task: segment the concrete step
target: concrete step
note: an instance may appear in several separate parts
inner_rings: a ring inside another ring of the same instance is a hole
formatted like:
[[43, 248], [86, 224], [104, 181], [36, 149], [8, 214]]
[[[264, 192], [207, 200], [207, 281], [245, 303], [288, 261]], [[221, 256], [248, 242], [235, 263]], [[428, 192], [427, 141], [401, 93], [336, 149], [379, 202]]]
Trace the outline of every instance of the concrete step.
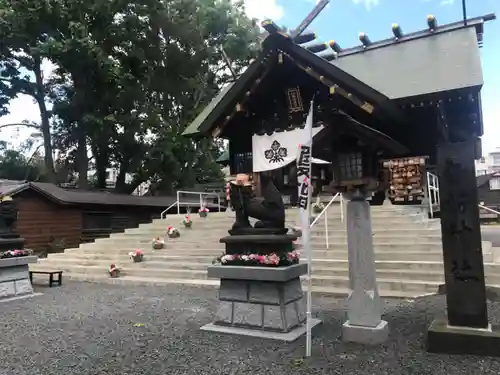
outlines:
[[[399, 261], [390, 260], [388, 261], [376, 261], [376, 267], [378, 272], [399, 273], [409, 273], [413, 275], [424, 274], [428, 273], [442, 275], [443, 273], [443, 263], [438, 261], [420, 261], [416, 262], [403, 260]], [[145, 254], [145, 261], [135, 265], [145, 268], [163, 268], [182, 269], [205, 270], [210, 265], [213, 258], [204, 257], [200, 257], [201, 261], [193, 262], [190, 257], [187, 261], [182, 261], [169, 255], [155, 253]], [[40, 263], [47, 262], [47, 264], [71, 263], [81, 265], [97, 266], [106, 267], [114, 261], [118, 261], [122, 264], [126, 264], [132, 261], [125, 255], [89, 255], [76, 253], [74, 254], [53, 254], [49, 256], [48, 260], [41, 260]], [[325, 273], [330, 272], [333, 274], [338, 270], [348, 270], [348, 259], [326, 259], [316, 258], [312, 260], [313, 268], [313, 272]], [[484, 267], [486, 275], [493, 275], [500, 274], [500, 264], [492, 263], [485, 263]], [[302, 261], [307, 262], [304, 256]], [[207, 258], [208, 262], [202, 261]]]
[[[81, 249], [70, 249], [65, 251], [64, 254], [98, 255], [123, 255], [127, 256], [133, 250], [140, 249], [147, 255], [152, 253], [159, 254], [164, 254], [181, 255], [186, 257], [196, 255], [215, 255], [222, 254], [225, 250], [223, 245], [219, 246], [214, 245], [209, 247], [196, 244], [196, 246], [182, 246], [182, 244], [177, 244], [174, 246], [169, 246], [165, 249], [157, 250], [153, 250], [149, 247], [132, 246], [128, 247], [100, 247]], [[375, 254], [381, 254], [385, 253], [394, 255], [399, 259], [404, 259], [406, 254], [418, 253], [424, 256], [434, 256], [432, 255], [442, 256], [442, 249], [440, 245], [428, 245], [412, 244], [404, 246], [389, 244], [375, 244]], [[324, 244], [320, 246], [312, 247], [313, 255], [317, 257], [337, 259], [339, 256], [347, 258], [347, 245], [330, 245], [328, 250]], [[299, 245], [298, 250], [302, 252], [302, 257], [306, 257], [306, 252]], [[424, 258], [419, 260], [429, 260]]]
[[[174, 239], [165, 239], [165, 244], [166, 248], [184, 249], [185, 248], [191, 249], [204, 248], [224, 248], [224, 244], [220, 243], [220, 237], [212, 237], [204, 236], [202, 243], [198, 237], [186, 237], [188, 236]], [[118, 238], [101, 241], [91, 244], [83, 244], [78, 248], [84, 250], [96, 248], [106, 249], [121, 248], [133, 248], [137, 247], [147, 249], [152, 247], [151, 240], [138, 238], [129, 237], [127, 238]], [[373, 240], [374, 246], [378, 247], [389, 246], [399, 248], [405, 247], [411, 249], [417, 246], [428, 248], [442, 247], [442, 243], [440, 239], [413, 239], [409, 240], [404, 238], [379, 238], [374, 236]], [[326, 240], [325, 236], [317, 235], [312, 235], [310, 244], [314, 248], [326, 248]], [[329, 247], [333, 249], [347, 246], [347, 238], [333, 237], [329, 237]], [[298, 238], [297, 243], [302, 243], [302, 239]]]
[[[67, 249], [65, 253], [75, 252], [96, 253], [105, 253], [120, 252], [126, 254], [136, 249], [140, 249], [146, 252], [155, 251], [177, 251], [187, 255], [193, 252], [210, 252], [217, 251], [221, 252], [225, 250], [225, 245], [214, 241], [207, 241], [207, 243], [203, 243], [184, 241], [180, 239], [175, 240], [170, 240], [165, 243], [165, 249], [159, 250], [152, 250], [151, 244], [132, 241], [102, 244], [98, 243], [93, 246], [83, 247], [76, 249]], [[397, 251], [404, 254], [407, 251], [435, 252], [442, 253], [442, 244], [436, 241], [413, 243], [407, 243], [403, 241], [395, 243], [393, 242], [388, 243], [375, 240], [374, 245], [375, 251]], [[315, 251], [328, 251], [332, 254], [338, 251], [343, 251], [347, 250], [347, 241], [330, 241], [328, 250], [324, 239], [315, 241], [311, 241], [311, 248]], [[299, 241], [298, 248], [303, 249]]]
[[[375, 250], [375, 260], [386, 261], [392, 260], [405, 261], [403, 260], [416, 262], [423, 261], [442, 261], [442, 252], [438, 249], [432, 250], [419, 248], [411, 251], [407, 249], [396, 249], [382, 250], [379, 248]], [[223, 253], [223, 249], [201, 249], [177, 249], [173, 252], [172, 249], [155, 251], [155, 254], [168, 254], [168, 256], [177, 256], [187, 260], [188, 257], [190, 261], [194, 257], [207, 257], [209, 263], [217, 256]], [[78, 253], [86, 256], [105, 257], [109, 257], [109, 259], [117, 259], [128, 257], [128, 253], [134, 249], [121, 249], [117, 250], [86, 250], [83, 252], [71, 252], [67, 253], [69, 257], [74, 253]], [[330, 249], [328, 250], [313, 250], [313, 258], [334, 259], [348, 259], [348, 254], [347, 249], [342, 249], [334, 250]], [[482, 255], [485, 262], [493, 262], [493, 256], [490, 252]], [[149, 256], [149, 252], [145, 251], [145, 257]], [[302, 253], [302, 259], [305, 259], [306, 255]], [[48, 259], [54, 259], [52, 254]]]
[[[386, 222], [395, 223], [404, 223], [409, 224], [420, 223], [439, 224], [441, 221], [433, 220], [423, 220], [417, 217], [401, 216], [384, 217], [372, 217], [372, 224], [382, 224]], [[198, 221], [193, 220], [193, 227], [204, 227], [225, 228], [229, 227], [234, 223], [234, 219], [226, 218], [226, 219]], [[182, 220], [178, 221], [170, 220], [166, 220], [162, 222], [156, 222], [149, 224], [141, 224], [137, 229], [152, 228], [167, 228], [168, 226], [183, 227]], [[342, 224], [343, 222], [339, 216], [338, 218], [332, 217], [328, 217], [327, 222], [329, 225]], [[299, 222], [299, 218], [287, 218], [285, 224], [290, 225], [297, 225]], [[317, 221], [315, 225], [320, 225], [325, 223], [324, 217], [320, 217]]]
[[[106, 275], [100, 275], [77, 274], [69, 272], [65, 272], [63, 277], [73, 280], [101, 283], [105, 283], [122, 285], [133, 284], [158, 285], [171, 284], [184, 285], [192, 287], [218, 288], [219, 284], [219, 280], [214, 280], [210, 279], [202, 280], [174, 279], [160, 278], [162, 279], [155, 279], [144, 277], [122, 276], [118, 278], [111, 278]], [[345, 288], [338, 288], [319, 286], [313, 286], [311, 289], [312, 293], [316, 294], [342, 297], [346, 297], [350, 292], [350, 290]], [[402, 298], [407, 299], [419, 297], [421, 295], [417, 293], [398, 291], [390, 291], [380, 290], [379, 293], [382, 297], [393, 298]], [[304, 282], [303, 287], [305, 293], [307, 290], [307, 286]]]
[[[185, 278], [190, 279], [203, 280], [207, 278], [207, 272], [203, 270], [154, 269], [149, 267], [146, 274], [143, 268], [132, 263], [128, 265], [120, 265], [123, 276], [145, 277], [146, 276], [151, 279], [167, 278], [168, 279], [180, 279]], [[378, 278], [377, 283], [380, 290], [389, 290], [393, 291], [397, 290], [401, 291], [421, 294], [436, 293], [442, 282], [438, 281], [426, 281], [407, 279]], [[348, 276], [317, 275], [313, 273], [312, 278], [312, 285], [316, 286], [348, 289], [349, 285]], [[107, 267], [67, 265], [57, 267], [64, 272], [75, 274], [96, 275], [102, 274], [107, 275]], [[44, 266], [35, 265], [30, 269], [35, 270], [42, 270]]]

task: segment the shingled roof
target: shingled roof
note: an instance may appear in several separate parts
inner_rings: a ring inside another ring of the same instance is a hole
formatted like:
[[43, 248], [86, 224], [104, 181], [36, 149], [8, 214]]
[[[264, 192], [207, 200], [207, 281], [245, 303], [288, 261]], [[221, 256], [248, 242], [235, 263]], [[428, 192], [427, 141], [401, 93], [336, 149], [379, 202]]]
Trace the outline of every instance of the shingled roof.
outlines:
[[[29, 189], [33, 190], [60, 204], [80, 205], [85, 204], [89, 204], [113, 206], [124, 206], [153, 207], [166, 208], [176, 202], [177, 198], [168, 196], [139, 196], [97, 191], [90, 191], [75, 189], [64, 189], [50, 183], [18, 181], [0, 180], [0, 196], [13, 196]], [[182, 206], [191, 205], [189, 206], [199, 206], [199, 199], [187, 200], [183, 198]], [[206, 206], [215, 207], [218, 205], [208, 204]]]

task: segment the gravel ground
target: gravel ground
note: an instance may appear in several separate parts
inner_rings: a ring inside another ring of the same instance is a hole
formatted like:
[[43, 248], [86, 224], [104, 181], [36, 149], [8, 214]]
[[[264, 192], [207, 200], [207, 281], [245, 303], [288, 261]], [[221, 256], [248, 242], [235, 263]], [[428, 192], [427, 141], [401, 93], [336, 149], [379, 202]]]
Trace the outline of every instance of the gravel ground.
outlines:
[[[37, 288], [43, 295], [27, 299], [1, 303], [0, 340], [0, 375], [30, 374], [71, 375], [127, 374], [132, 375], [220, 374], [251, 375], [343, 374], [370, 375], [388, 374], [399, 375], [450, 375], [500, 374], [500, 361], [495, 359], [459, 356], [431, 355], [424, 350], [426, 328], [433, 318], [443, 314], [443, 296], [431, 297], [412, 302], [408, 301], [386, 300], [384, 318], [389, 321], [391, 332], [390, 341], [383, 346], [367, 347], [339, 342], [340, 327], [345, 313], [344, 301], [322, 296], [313, 296], [315, 313], [325, 322], [313, 332], [313, 358], [304, 359], [305, 337], [291, 344], [251, 338], [221, 335], [200, 331], [198, 327], [210, 322], [216, 307], [216, 291], [212, 289], [192, 288], [176, 286], [117, 285], [67, 282], [60, 288]], [[500, 322], [500, 303], [491, 303], [490, 309], [493, 321]]]

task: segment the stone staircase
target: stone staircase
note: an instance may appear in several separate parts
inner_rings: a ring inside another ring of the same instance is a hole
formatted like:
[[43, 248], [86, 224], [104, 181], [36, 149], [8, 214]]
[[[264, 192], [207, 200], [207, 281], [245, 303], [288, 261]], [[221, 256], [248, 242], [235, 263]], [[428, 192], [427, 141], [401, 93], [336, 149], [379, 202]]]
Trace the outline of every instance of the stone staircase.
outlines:
[[[172, 215], [165, 219], [142, 225], [138, 228], [128, 229], [124, 233], [112, 234], [110, 238], [97, 240], [93, 243], [82, 244], [79, 248], [67, 249], [63, 254], [53, 254], [29, 268], [33, 270], [64, 270], [64, 276], [80, 280], [121, 283], [128, 282], [169, 283], [218, 286], [218, 280], [207, 279], [206, 268], [224, 249], [218, 240], [225, 235], [235, 219], [229, 213], [210, 213], [206, 220], [193, 215], [193, 229], [184, 229], [180, 223], [183, 216]], [[430, 220], [413, 207], [389, 206], [372, 206], [372, 221], [376, 259], [378, 285], [381, 296], [409, 298], [437, 292], [439, 286], [444, 283], [440, 226], [439, 220]], [[340, 221], [340, 205], [333, 205], [328, 212], [328, 249], [325, 242], [325, 221], [322, 217], [312, 229], [311, 240], [313, 252], [313, 270], [312, 283], [314, 292], [343, 295], [348, 293], [348, 276], [347, 243], [345, 224]], [[500, 285], [500, 265], [494, 264], [491, 243], [483, 242], [483, 251], [488, 284]], [[165, 239], [166, 245], [164, 250], [151, 250], [151, 240], [157, 236], [163, 236], [169, 224], [181, 229], [181, 237], [177, 239]], [[139, 248], [145, 252], [145, 261], [133, 264], [127, 253]], [[122, 268], [122, 275], [117, 279], [109, 278], [107, 271], [111, 262]], [[287, 212], [287, 223], [294, 226], [298, 220], [298, 210], [290, 208]], [[303, 252], [300, 259], [305, 263], [307, 255]]]

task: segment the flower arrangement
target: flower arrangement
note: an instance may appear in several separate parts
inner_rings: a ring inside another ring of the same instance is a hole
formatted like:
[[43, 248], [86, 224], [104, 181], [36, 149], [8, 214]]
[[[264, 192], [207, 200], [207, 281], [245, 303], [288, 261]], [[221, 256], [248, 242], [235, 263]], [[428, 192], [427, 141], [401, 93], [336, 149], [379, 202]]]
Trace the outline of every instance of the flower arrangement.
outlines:
[[120, 271], [120, 270], [115, 264], [111, 264], [109, 268], [109, 273], [110, 277], [115, 278], [119, 277]]
[[224, 254], [214, 260], [213, 264], [229, 265], [252, 266], [262, 266], [273, 267], [294, 265], [299, 263], [300, 253], [295, 250], [281, 254], [272, 253], [267, 255], [253, 254]]
[[169, 238], [176, 238], [180, 237], [180, 233], [177, 229], [172, 226], [168, 226], [167, 229], [167, 234]]
[[204, 206], [202, 206], [198, 211], [200, 217], [207, 217], [209, 210]]
[[186, 215], [182, 221], [182, 225], [183, 224], [185, 228], [191, 228], [192, 226], [192, 221], [189, 215]]
[[159, 237], [157, 237], [152, 240], [152, 248], [155, 250], [159, 250], [164, 248], [164, 240]]
[[130, 258], [134, 261], [132, 262], [142, 262], [144, 257], [144, 255], [142, 251], [138, 249], [134, 251], [129, 253]]
[[0, 259], [5, 259], [9, 258], [22, 257], [28, 256], [33, 254], [33, 251], [28, 249], [21, 250], [17, 249], [15, 250], [9, 250], [4, 252], [0, 252]]
[[312, 205], [313, 211], [315, 213], [321, 213], [323, 211], [325, 207], [323, 203], [318, 200]]

